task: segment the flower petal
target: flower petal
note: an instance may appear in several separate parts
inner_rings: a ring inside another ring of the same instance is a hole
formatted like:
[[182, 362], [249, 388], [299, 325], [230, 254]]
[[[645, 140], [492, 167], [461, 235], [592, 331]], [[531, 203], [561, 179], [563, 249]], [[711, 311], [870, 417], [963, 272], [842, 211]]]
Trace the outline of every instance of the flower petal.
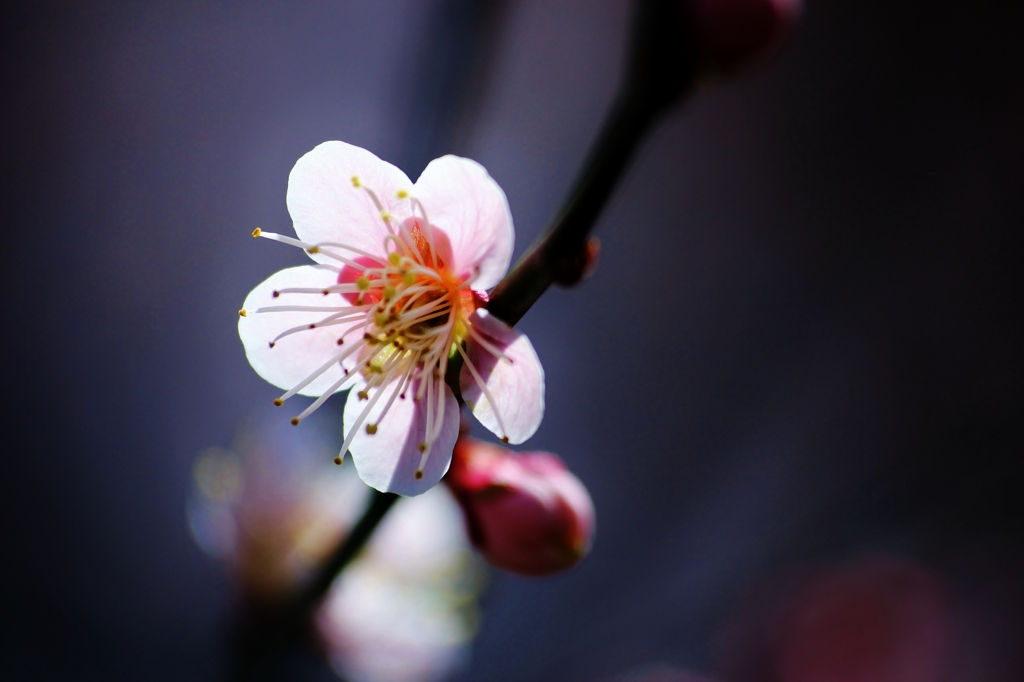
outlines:
[[[386, 392], [371, 410], [368, 420], [358, 425], [359, 431], [352, 440], [350, 451], [360, 478], [368, 485], [382, 492], [393, 492], [407, 497], [421, 494], [438, 483], [448, 469], [459, 428], [459, 406], [450, 388], [442, 384], [445, 405], [443, 424], [440, 435], [432, 444], [421, 480], [414, 477], [422, 456], [417, 446], [426, 438], [426, 396], [417, 401], [413, 399], [416, 383], [409, 387], [406, 399], [395, 399], [382, 420], [379, 415], [395, 386], [391, 383], [380, 389]], [[353, 388], [348, 397], [344, 411], [345, 432], [347, 437], [368, 403], [358, 398], [358, 390]], [[366, 432], [365, 423], [377, 423], [376, 433], [371, 435]]]
[[[281, 333], [291, 328], [306, 326], [316, 323], [335, 313], [330, 310], [317, 311], [252, 313], [259, 307], [288, 305], [319, 306], [326, 308], [342, 308], [351, 305], [340, 295], [282, 294], [278, 297], [273, 296], [274, 292], [289, 288], [320, 288], [330, 286], [336, 282], [337, 274], [330, 269], [308, 265], [284, 269], [274, 274], [251, 291], [244, 302], [245, 316], [239, 318], [238, 329], [248, 360], [259, 375], [270, 383], [283, 389], [290, 390], [342, 350], [336, 343], [344, 326], [327, 326], [303, 330], [280, 339], [272, 348], [269, 344]], [[343, 376], [342, 366], [335, 364], [298, 393], [307, 396], [319, 396]]]
[[[329, 141], [319, 145], [299, 159], [290, 173], [287, 194], [287, 203], [297, 237], [309, 243], [338, 242], [361, 249], [375, 255], [384, 255], [384, 240], [388, 233], [385, 223], [367, 190], [374, 191], [385, 210], [392, 214], [398, 222], [411, 215], [410, 201], [397, 199], [396, 193], [400, 190], [411, 191], [412, 183], [401, 170], [366, 150], [340, 141]], [[319, 262], [332, 262], [322, 254], [313, 258]], [[352, 179], [355, 175], [363, 187], [355, 187]], [[348, 258], [352, 253], [342, 253]]]
[[542, 421], [544, 410], [544, 372], [533, 346], [526, 336], [508, 326], [481, 308], [476, 310], [469, 319], [473, 331], [482, 337], [486, 343], [506, 356], [499, 359], [471, 335], [467, 345], [467, 355], [497, 405], [491, 405], [468, 365], [464, 365], [460, 374], [460, 385], [463, 397], [474, 416], [487, 428], [500, 437], [507, 437], [512, 444], [522, 443], [534, 434]]
[[514, 242], [514, 230], [511, 213], [504, 192], [481, 165], [469, 159], [449, 155], [433, 160], [425, 169], [414, 186], [413, 195], [423, 204], [431, 224], [443, 230], [450, 240], [454, 261], [452, 267], [456, 275], [470, 274], [479, 269], [472, 288], [479, 290], [489, 289], [497, 284], [508, 270]]

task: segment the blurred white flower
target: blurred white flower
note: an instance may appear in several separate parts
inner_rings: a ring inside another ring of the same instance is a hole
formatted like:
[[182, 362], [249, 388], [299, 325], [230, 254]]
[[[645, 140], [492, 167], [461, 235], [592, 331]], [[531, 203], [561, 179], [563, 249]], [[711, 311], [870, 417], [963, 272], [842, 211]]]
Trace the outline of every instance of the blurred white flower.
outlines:
[[[438, 487], [421, 496], [399, 501], [375, 532], [367, 546], [334, 583], [315, 617], [319, 636], [337, 673], [354, 682], [419, 682], [443, 678], [466, 657], [476, 624], [476, 597], [482, 587], [482, 567], [465, 538], [461, 510], [444, 487]], [[231, 578], [236, 581], [245, 600], [269, 604], [305, 581], [342, 539], [363, 511], [369, 491], [350, 466], [338, 467], [329, 463], [332, 436], [315, 427], [295, 430], [275, 420], [252, 420], [258, 428], [242, 427], [231, 449], [211, 448], [202, 452], [194, 465], [195, 489], [187, 507], [190, 525], [198, 544], [208, 553], [222, 560]]]

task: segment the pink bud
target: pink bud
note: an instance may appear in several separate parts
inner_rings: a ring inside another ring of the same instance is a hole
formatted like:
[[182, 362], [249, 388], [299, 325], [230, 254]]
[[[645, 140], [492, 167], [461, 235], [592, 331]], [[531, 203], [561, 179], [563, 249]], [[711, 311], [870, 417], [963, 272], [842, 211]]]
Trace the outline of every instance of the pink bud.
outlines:
[[789, 35], [802, 11], [802, 0], [683, 0], [688, 7], [691, 19], [699, 69], [706, 72], [722, 72], [763, 55], [779, 44]]
[[543, 452], [515, 453], [501, 447], [481, 442], [464, 435], [456, 443], [450, 469], [445, 480], [466, 514], [468, 532], [473, 543], [492, 564], [509, 571], [528, 576], [544, 576], [566, 570], [578, 564], [589, 551], [594, 530], [594, 508], [589, 494], [583, 485], [555, 455]]

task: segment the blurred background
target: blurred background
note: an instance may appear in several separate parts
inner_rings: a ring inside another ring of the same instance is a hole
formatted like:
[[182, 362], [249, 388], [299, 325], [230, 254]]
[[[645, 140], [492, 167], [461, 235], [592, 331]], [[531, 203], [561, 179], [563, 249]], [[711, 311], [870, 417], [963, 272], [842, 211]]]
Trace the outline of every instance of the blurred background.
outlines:
[[[1024, 680], [1024, 435], [1021, 231], [1024, 219], [1024, 5], [1010, 2], [810, 1], [793, 41], [772, 62], [701, 92], [654, 130], [600, 220], [601, 261], [595, 276], [573, 291], [550, 291], [522, 322], [547, 370], [547, 418], [527, 447], [557, 452], [590, 489], [599, 515], [594, 552], [578, 570], [547, 580], [526, 580], [494, 571], [481, 601], [478, 634], [457, 681], [696, 680], [688, 674], [731, 680]], [[517, 256], [539, 235], [560, 205], [615, 92], [626, 40], [627, 0], [293, 2], [7, 2], [0, 5], [0, 203], [3, 226], [3, 427], [0, 677], [18, 680], [221, 680], [233, 600], [226, 574], [193, 540], [185, 512], [198, 453], [231, 444], [239, 424], [265, 415], [277, 391], [251, 371], [236, 334], [236, 312], [249, 289], [277, 269], [303, 261], [295, 250], [248, 237], [253, 227], [290, 232], [284, 189], [293, 162], [321, 141], [339, 139], [368, 148], [415, 178], [432, 157], [451, 152], [479, 160], [506, 191], [517, 228]], [[894, 661], [886, 676], [827, 677], [829, 651], [847, 662]], [[325, 665], [297, 666], [291, 679], [334, 679]], [[340, 431], [341, 398], [316, 418]]]

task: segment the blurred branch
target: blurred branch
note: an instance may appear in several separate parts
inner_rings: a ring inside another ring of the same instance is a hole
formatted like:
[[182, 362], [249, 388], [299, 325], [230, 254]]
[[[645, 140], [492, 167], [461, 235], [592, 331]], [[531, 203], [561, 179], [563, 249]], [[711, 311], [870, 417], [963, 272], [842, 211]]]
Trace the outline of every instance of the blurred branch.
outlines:
[[234, 667], [230, 674], [232, 679], [242, 681], [273, 679], [273, 664], [287, 648], [300, 641], [306, 634], [311, 615], [338, 575], [359, 553], [398, 498], [396, 494], [379, 492], [374, 490], [362, 517], [312, 579], [293, 597], [273, 606], [255, 610], [246, 621], [245, 626], [238, 631], [234, 643]]

